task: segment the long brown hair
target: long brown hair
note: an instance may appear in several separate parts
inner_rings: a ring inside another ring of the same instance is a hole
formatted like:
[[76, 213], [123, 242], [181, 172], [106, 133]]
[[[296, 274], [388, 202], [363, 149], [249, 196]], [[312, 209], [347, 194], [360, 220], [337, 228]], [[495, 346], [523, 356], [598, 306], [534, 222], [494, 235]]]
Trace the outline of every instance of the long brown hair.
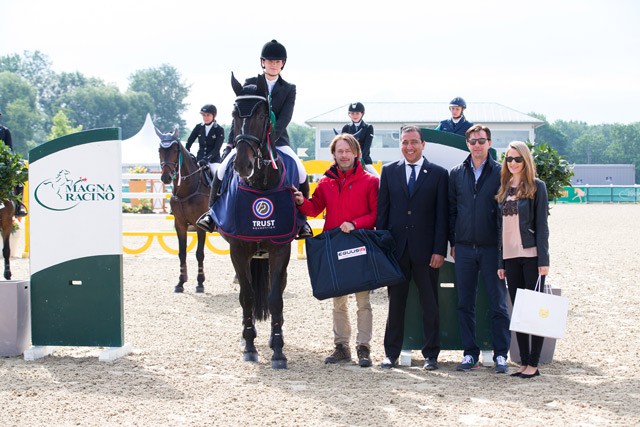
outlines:
[[[534, 199], [536, 192], [536, 182], [535, 184], [536, 170], [534, 161], [530, 150], [525, 142], [519, 141], [512, 141], [507, 148], [505, 153], [512, 149], [516, 151], [524, 160], [521, 180], [516, 191], [516, 198], [521, 199]], [[502, 166], [501, 175], [501, 185], [495, 199], [500, 203], [504, 202], [510, 189], [513, 176], [508, 167], [505, 154]]]

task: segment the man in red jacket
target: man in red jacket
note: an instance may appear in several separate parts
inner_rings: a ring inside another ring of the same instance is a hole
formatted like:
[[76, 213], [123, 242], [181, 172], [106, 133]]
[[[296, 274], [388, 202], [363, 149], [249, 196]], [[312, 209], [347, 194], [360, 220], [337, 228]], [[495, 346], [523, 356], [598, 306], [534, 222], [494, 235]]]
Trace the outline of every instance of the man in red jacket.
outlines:
[[[336, 136], [330, 144], [330, 150], [335, 162], [324, 174], [310, 199], [305, 199], [300, 191], [295, 192], [296, 202], [300, 211], [307, 216], [316, 216], [326, 209], [324, 231], [338, 227], [346, 234], [357, 228], [373, 229], [376, 223], [379, 179], [365, 170], [359, 160], [361, 156], [360, 144], [351, 134], [343, 133]], [[348, 309], [349, 295], [333, 298], [333, 325], [335, 349], [331, 355], [325, 359], [325, 363], [331, 364], [352, 360], [349, 346], [351, 331]], [[368, 291], [355, 293], [357, 308], [357, 324], [356, 349], [359, 366], [368, 367], [372, 365], [370, 354], [370, 343], [372, 336], [372, 312]]]

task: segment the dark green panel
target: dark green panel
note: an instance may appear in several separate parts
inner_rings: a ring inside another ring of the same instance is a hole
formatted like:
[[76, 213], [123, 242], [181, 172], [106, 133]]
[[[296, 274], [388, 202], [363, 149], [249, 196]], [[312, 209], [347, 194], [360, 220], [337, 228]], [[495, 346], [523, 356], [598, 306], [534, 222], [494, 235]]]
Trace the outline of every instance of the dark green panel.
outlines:
[[[469, 151], [467, 146], [465, 137], [457, 134], [425, 128], [420, 128], [423, 138], [426, 142], [435, 143], [459, 149], [467, 152]], [[489, 154], [493, 159], [497, 159], [497, 154], [495, 148], [489, 148]]]
[[34, 148], [29, 151], [29, 163], [31, 164], [42, 158], [62, 150], [75, 146], [102, 141], [117, 140], [121, 140], [121, 128], [103, 128], [84, 131], [64, 136], [44, 143]]
[[[444, 266], [440, 269], [439, 278], [438, 296], [440, 317], [440, 337], [442, 350], [463, 350], [460, 333], [457, 309], [457, 291], [455, 287], [440, 287], [440, 283], [455, 283], [455, 268], [453, 263], [445, 262]], [[421, 309], [417, 289], [415, 283], [411, 281], [406, 307], [404, 332], [403, 349], [417, 350], [421, 349], [424, 343], [423, 330], [421, 320]], [[491, 312], [487, 295], [483, 281], [479, 278], [476, 308], [476, 339], [481, 350], [492, 350], [491, 321]]]
[[[32, 341], [33, 345], [44, 346], [96, 346], [119, 347], [124, 344], [122, 280], [122, 255], [105, 255], [78, 259], [56, 265], [31, 276], [31, 309]], [[81, 281], [82, 285], [72, 285], [71, 280]]]

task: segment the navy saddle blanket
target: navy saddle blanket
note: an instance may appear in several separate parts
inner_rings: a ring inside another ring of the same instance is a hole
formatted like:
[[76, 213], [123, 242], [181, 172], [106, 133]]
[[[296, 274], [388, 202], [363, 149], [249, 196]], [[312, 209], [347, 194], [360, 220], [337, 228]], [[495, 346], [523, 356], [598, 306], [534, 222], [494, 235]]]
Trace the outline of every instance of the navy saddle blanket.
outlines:
[[268, 240], [276, 244], [285, 244], [291, 242], [296, 236], [300, 225], [298, 219], [297, 210], [293, 193], [294, 189], [290, 182], [297, 182], [297, 169], [294, 163], [295, 179], [290, 179], [287, 169], [282, 162], [278, 162], [279, 167], [283, 168], [280, 184], [274, 189], [263, 191], [249, 187], [233, 169], [232, 162], [229, 162], [229, 167], [225, 173], [225, 177], [222, 184], [223, 193], [214, 204], [211, 210], [214, 221], [218, 226], [219, 232], [225, 235], [245, 241], [257, 241]]

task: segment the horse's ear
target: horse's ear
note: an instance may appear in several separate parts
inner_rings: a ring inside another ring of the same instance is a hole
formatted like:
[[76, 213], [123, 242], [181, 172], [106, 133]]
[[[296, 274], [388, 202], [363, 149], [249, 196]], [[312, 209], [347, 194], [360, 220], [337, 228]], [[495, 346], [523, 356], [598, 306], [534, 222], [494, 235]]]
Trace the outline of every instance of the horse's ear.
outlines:
[[162, 138], [163, 134], [163, 133], [159, 131], [157, 127], [154, 126], [155, 131], [158, 137]]
[[231, 84], [235, 94], [238, 95], [240, 94], [242, 90], [242, 86], [238, 80], [237, 80], [232, 71], [231, 80]]
[[265, 97], [268, 95], [268, 91], [267, 87], [266, 78], [264, 75], [259, 75], [257, 79], [257, 93], [260, 95], [264, 95]]
[[176, 139], [178, 139], [179, 131], [179, 125], [177, 124], [175, 124], [174, 127], [173, 137]]

